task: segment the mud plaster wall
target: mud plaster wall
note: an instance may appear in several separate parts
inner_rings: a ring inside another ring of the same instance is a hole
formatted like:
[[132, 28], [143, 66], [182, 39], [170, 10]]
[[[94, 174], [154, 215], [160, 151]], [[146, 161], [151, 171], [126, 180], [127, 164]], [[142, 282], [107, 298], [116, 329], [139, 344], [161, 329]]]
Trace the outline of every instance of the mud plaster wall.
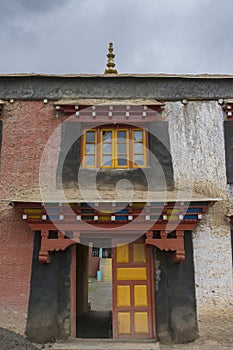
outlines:
[[[41, 101], [18, 101], [12, 104], [8, 103], [4, 106], [3, 123], [3, 132], [1, 156], [0, 183], [0, 200], [6, 199], [5, 203], [0, 201], [0, 270], [1, 282], [0, 305], [0, 326], [5, 327], [23, 333], [25, 329], [28, 306], [31, 271], [33, 241], [34, 235], [25, 222], [23, 222], [16, 210], [9, 206], [9, 201], [19, 193], [30, 189], [38, 184], [40, 161], [45, 145], [53, 131], [61, 122], [54, 117], [54, 107], [52, 103], [45, 104]], [[56, 156], [54, 160], [56, 163]]]
[[175, 179], [175, 186], [178, 188], [186, 188], [186, 194], [191, 196], [190, 188], [204, 197], [214, 198], [218, 197], [224, 199], [210, 208], [207, 215], [203, 219], [193, 233], [194, 257], [197, 306], [200, 308], [208, 305], [216, 305], [220, 306], [229, 305], [233, 297], [232, 286], [232, 263], [230, 239], [230, 228], [225, 216], [228, 210], [229, 204], [227, 200], [227, 194], [223, 126], [223, 116], [222, 109], [216, 101], [204, 102], [193, 102], [183, 105], [179, 102], [166, 104], [166, 113], [169, 120], [170, 137]]

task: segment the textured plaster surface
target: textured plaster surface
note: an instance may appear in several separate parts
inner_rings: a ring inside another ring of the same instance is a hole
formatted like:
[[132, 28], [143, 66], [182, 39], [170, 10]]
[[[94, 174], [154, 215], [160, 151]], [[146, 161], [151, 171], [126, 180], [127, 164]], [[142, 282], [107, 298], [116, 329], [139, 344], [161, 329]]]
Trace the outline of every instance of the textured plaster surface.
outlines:
[[232, 263], [230, 237], [230, 226], [225, 216], [228, 212], [229, 204], [227, 197], [227, 192], [225, 168], [225, 158], [223, 128], [223, 116], [221, 108], [217, 102], [212, 101], [210, 102], [189, 102], [186, 106], [179, 103], [170, 103], [166, 105], [166, 111], [169, 122], [172, 153], [176, 188], [184, 187], [191, 197], [192, 190], [201, 194], [205, 197], [220, 198], [223, 200], [214, 204], [193, 233], [194, 255], [196, 289], [197, 305], [199, 308], [211, 305], [215, 305], [219, 307], [229, 306], [232, 302], [233, 298], [232, 277]]
[[[52, 132], [60, 122], [54, 116], [54, 109], [53, 105], [45, 105], [42, 101], [34, 102], [22, 102], [18, 101], [12, 104], [9, 103], [5, 105], [3, 120], [3, 138], [1, 156], [0, 191], [0, 273], [1, 278], [0, 297], [0, 326], [23, 333], [25, 328], [28, 306], [31, 272], [33, 241], [33, 233], [25, 222], [23, 222], [18, 213], [13, 207], [9, 206], [10, 199], [15, 197], [18, 193], [34, 186], [38, 183], [40, 160], [45, 145]], [[49, 167], [52, 160], [46, 164]], [[9, 200], [1, 202], [3, 198]]]
[[24, 331], [26, 322], [29, 293], [31, 269], [33, 234], [28, 227], [18, 216], [12, 207], [0, 205], [0, 238], [1, 242], [0, 247], [0, 274], [1, 278], [0, 297], [0, 325], [4, 327], [21, 333]]

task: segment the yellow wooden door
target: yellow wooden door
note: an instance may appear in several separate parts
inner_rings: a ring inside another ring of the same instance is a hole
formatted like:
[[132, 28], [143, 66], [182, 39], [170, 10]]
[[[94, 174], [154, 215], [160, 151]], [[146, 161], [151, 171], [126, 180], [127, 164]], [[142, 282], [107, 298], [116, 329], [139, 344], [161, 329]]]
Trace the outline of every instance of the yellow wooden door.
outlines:
[[154, 304], [152, 298], [153, 293], [152, 288], [152, 253], [151, 246], [147, 247], [142, 240], [127, 244], [117, 243], [113, 251], [113, 336], [115, 338], [153, 338], [155, 325], [154, 315]]

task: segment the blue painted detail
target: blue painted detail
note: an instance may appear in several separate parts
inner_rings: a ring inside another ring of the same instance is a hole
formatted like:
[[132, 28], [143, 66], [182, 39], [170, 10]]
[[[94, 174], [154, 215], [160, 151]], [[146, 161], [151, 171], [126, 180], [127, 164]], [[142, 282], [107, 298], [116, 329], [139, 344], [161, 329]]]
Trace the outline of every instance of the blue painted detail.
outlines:
[[184, 220], [197, 220], [198, 219], [198, 215], [185, 215], [184, 218]]
[[128, 220], [128, 217], [126, 216], [115, 216], [116, 220]]
[[59, 216], [57, 215], [51, 215], [47, 217], [49, 218], [47, 219], [52, 220], [59, 220]]
[[202, 212], [202, 208], [188, 208], [187, 211], [187, 213], [197, 213], [195, 212], [200, 213]]

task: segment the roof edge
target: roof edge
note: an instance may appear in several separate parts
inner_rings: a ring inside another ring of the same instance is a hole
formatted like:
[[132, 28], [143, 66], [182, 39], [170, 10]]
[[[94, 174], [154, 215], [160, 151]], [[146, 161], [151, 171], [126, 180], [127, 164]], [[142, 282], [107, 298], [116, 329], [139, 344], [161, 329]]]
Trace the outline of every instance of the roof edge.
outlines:
[[186, 79], [233, 79], [233, 74], [211, 74], [207, 73], [193, 74], [176, 74], [156, 73], [158, 74], [152, 73], [145, 73], [147, 74], [139, 73], [131, 73], [113, 74], [109, 75], [105, 74], [87, 74], [83, 73], [77, 74], [71, 73], [67, 74], [63, 73], [59, 74], [55, 73], [35, 73], [4, 73], [0, 74], [0, 78], [31, 78], [35, 77], [42, 78], [100, 78], [109, 79], [114, 78], [112, 79], [127, 78], [170, 78], [175, 79], [173, 78]]

